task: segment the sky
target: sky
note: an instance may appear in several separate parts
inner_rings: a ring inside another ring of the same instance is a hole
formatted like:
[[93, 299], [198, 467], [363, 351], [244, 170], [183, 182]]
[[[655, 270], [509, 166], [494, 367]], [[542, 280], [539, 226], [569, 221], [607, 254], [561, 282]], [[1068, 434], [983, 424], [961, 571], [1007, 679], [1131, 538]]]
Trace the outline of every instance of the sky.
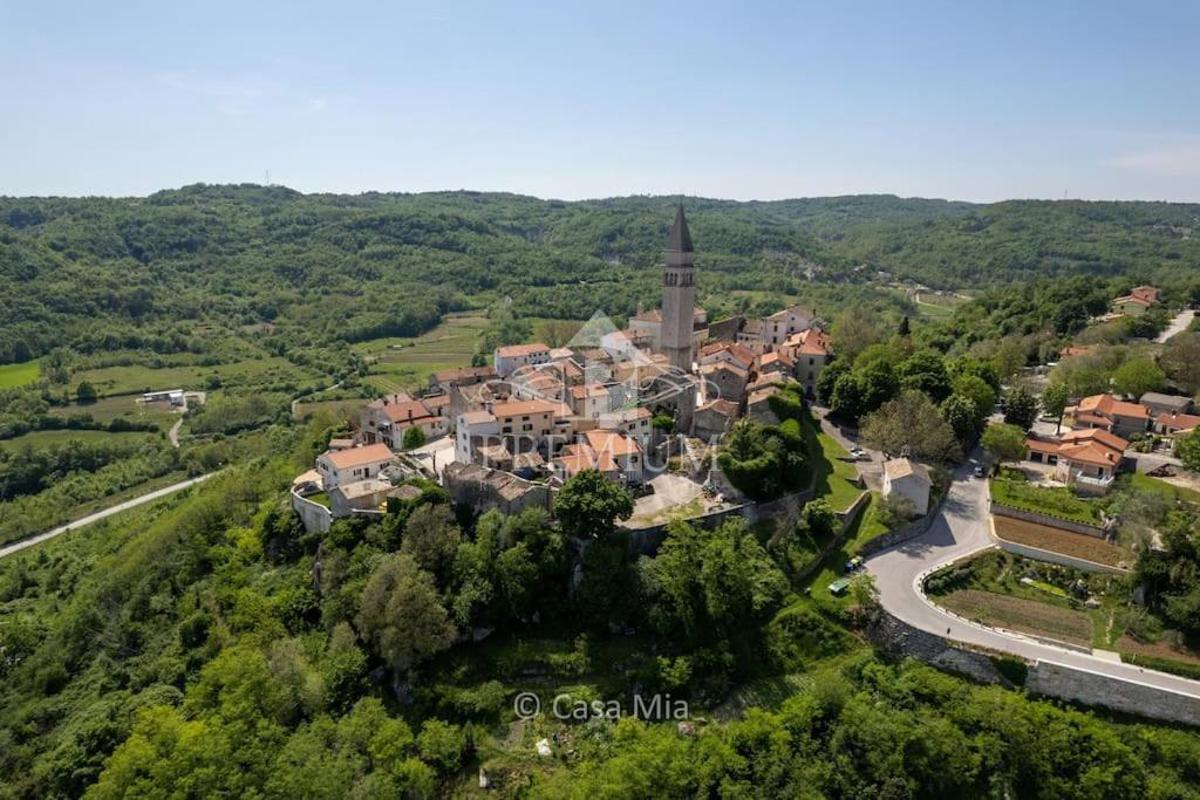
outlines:
[[678, 194], [753, 200], [876, 192], [981, 201], [1031, 197], [1200, 201], [1200, 2], [756, 2], [404, 2], [76, 2], [0, 0], [0, 195], [141, 195], [193, 183], [276, 183], [306, 192], [490, 190], [572, 199], [638, 194]]

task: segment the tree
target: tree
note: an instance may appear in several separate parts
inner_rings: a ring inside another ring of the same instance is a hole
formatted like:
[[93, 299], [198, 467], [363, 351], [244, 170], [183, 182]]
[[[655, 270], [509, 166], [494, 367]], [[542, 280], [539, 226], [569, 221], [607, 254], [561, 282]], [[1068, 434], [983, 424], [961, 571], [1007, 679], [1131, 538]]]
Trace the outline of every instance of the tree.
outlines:
[[961, 394], [953, 394], [941, 405], [941, 413], [954, 432], [959, 442], [964, 445], [972, 441], [980, 434], [982, 427], [976, 413], [976, 406], [970, 398]]
[[411, 555], [420, 567], [438, 577], [445, 577], [462, 537], [453, 513], [446, 504], [425, 504], [418, 507], [411, 513], [406, 521], [401, 541], [401, 552]]
[[989, 424], [981, 436], [981, 444], [987, 453], [998, 462], [1011, 461], [1018, 461], [1023, 457], [1025, 450], [1025, 433], [1019, 428], [1013, 425], [1005, 424]]
[[423, 429], [420, 426], [414, 425], [406, 429], [403, 435], [402, 442], [403, 448], [407, 450], [413, 449], [421, 446], [426, 443], [426, 437]]
[[1192, 471], [1200, 472], [1200, 430], [1195, 430], [1181, 438], [1176, 446], [1176, 454], [1186, 468]]
[[1159, 362], [1171, 380], [1187, 393], [1195, 393], [1200, 390], [1200, 331], [1185, 331], [1169, 339], [1160, 357]]
[[1055, 416], [1057, 420], [1058, 430], [1061, 426], [1062, 417], [1069, 398], [1067, 387], [1061, 383], [1051, 382], [1044, 389], [1041, 398], [1041, 405], [1046, 414]]
[[1010, 392], [1006, 400], [1004, 420], [1008, 424], [1014, 425], [1024, 431], [1028, 431], [1033, 425], [1037, 418], [1038, 410], [1038, 400], [1024, 386], [1018, 386]]
[[77, 402], [81, 405], [91, 404], [96, 402], [98, 398], [98, 394], [94, 386], [89, 381], [81, 381], [78, 385], [75, 392]]
[[941, 403], [950, 394], [951, 384], [942, 355], [934, 350], [922, 350], [915, 353], [902, 362], [896, 371], [904, 388], [916, 389], [925, 393], [936, 403]]
[[953, 385], [953, 393], [964, 396], [971, 400], [975, 410], [975, 417], [977, 425], [981, 428], [986, 421], [991, 415], [996, 402], [996, 392], [985, 379], [974, 374], [968, 374], [957, 377]]
[[930, 399], [922, 392], [911, 389], [905, 391], [897, 398], [886, 403], [877, 411], [864, 417], [860, 429], [862, 438], [870, 447], [895, 455], [906, 452], [914, 458], [922, 460], [945, 461], [955, 460], [961, 457], [961, 450], [955, 432]]
[[420, 568], [412, 556], [406, 553], [392, 554], [382, 560], [369, 577], [361, 595], [358, 625], [365, 639], [397, 675], [410, 670], [423, 660], [449, 647], [454, 641], [455, 631], [442, 604], [431, 575]]
[[1112, 375], [1113, 388], [1119, 393], [1136, 398], [1147, 392], [1159, 390], [1165, 384], [1166, 376], [1162, 369], [1152, 360], [1147, 358], [1135, 358], [1127, 361], [1119, 367]]
[[840, 317], [833, 326], [831, 333], [833, 348], [841, 358], [853, 363], [858, 354], [870, 346], [885, 340], [888, 334], [879, 324], [878, 315], [867, 309], [860, 306], [854, 306]]
[[567, 534], [583, 538], [596, 538], [612, 533], [616, 521], [628, 519], [633, 514], [633, 502], [628, 492], [595, 469], [584, 470], [569, 478], [557, 495], [554, 502], [554, 513]]
[[855, 419], [878, 409], [887, 401], [895, 397], [899, 390], [899, 381], [891, 364], [884, 360], [873, 360], [862, 367], [856, 366], [853, 371], [838, 378], [834, 388], [831, 407], [834, 412], [851, 419]]

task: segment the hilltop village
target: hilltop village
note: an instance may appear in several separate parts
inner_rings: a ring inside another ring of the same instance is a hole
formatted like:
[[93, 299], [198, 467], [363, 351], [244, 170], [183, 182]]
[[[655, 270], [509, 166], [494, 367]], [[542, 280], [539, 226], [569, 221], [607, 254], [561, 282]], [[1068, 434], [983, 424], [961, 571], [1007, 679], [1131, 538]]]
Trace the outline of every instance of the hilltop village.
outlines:
[[496, 347], [491, 366], [467, 367], [435, 372], [421, 396], [398, 392], [369, 402], [361, 411], [353, 436], [332, 440], [310, 471], [298, 477], [292, 492], [308, 524], [326, 527], [332, 518], [358, 513], [380, 513], [389, 501], [418, 491], [404, 481], [417, 476], [439, 481], [458, 500], [483, 511], [494, 507], [510, 513], [533, 505], [549, 509], [556, 489], [581, 470], [595, 470], [633, 492], [644, 515], [657, 520], [679, 505], [701, 512], [741, 496], [713, 467], [713, 452], [740, 418], [769, 425], [781, 422], [772, 399], [786, 393], [795, 404], [814, 397], [820, 373], [833, 357], [827, 325], [815, 309], [796, 305], [759, 319], [740, 316], [711, 321], [695, 303], [695, 253], [683, 207], [679, 208], [670, 231], [663, 262], [661, 308], [639, 312], [620, 330], [599, 311], [564, 347], [550, 347], [539, 342]]

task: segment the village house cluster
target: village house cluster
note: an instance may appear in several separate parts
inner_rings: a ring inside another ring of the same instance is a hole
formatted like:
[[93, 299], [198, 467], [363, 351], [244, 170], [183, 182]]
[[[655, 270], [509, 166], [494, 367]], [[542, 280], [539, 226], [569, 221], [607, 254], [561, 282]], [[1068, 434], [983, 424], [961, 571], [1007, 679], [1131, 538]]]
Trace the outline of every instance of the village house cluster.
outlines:
[[1102, 394], [1085, 397], [1064, 411], [1063, 423], [1069, 430], [1053, 437], [1033, 435], [1026, 439], [1027, 459], [1054, 467], [1054, 479], [1073, 487], [1082, 494], [1103, 494], [1109, 490], [1117, 473], [1126, 466], [1125, 454], [1133, 440], [1152, 434], [1167, 437], [1183, 436], [1200, 427], [1200, 415], [1193, 414], [1193, 401], [1186, 397], [1147, 392], [1137, 402], [1127, 401], [1111, 394]]
[[[678, 434], [710, 443], [718, 440], [743, 415], [766, 423], [777, 422], [767, 400], [784, 386], [796, 383], [811, 398], [820, 373], [833, 357], [826, 326], [813, 308], [794, 306], [760, 319], [737, 316], [710, 323], [704, 310], [696, 307], [694, 249], [682, 207], [677, 213], [664, 254], [662, 308], [636, 313], [623, 331], [597, 316], [564, 348], [532, 343], [497, 347], [491, 365], [434, 372], [422, 396], [397, 393], [372, 401], [362, 409], [353, 439], [336, 440], [317, 459], [316, 468], [296, 480], [310, 496], [326, 495], [333, 515], [378, 511], [414, 474], [439, 479], [461, 502], [513, 511], [531, 504], [546, 505], [554, 489], [582, 470], [593, 469], [624, 485], [639, 488], [665, 466], [669, 439]], [[433, 447], [446, 453], [445, 463], [430, 463], [422, 454]]]

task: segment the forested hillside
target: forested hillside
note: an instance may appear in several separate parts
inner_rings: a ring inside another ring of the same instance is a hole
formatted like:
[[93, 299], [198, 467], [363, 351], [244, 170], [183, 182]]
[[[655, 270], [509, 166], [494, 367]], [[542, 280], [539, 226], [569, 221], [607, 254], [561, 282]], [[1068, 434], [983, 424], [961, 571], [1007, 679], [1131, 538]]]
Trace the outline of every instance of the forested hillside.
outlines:
[[[272, 352], [426, 331], [445, 311], [510, 298], [517, 315], [585, 319], [599, 307], [619, 317], [656, 298], [657, 264], [674, 203], [686, 202], [699, 255], [701, 301], [720, 312], [755, 303], [754, 293], [801, 296], [821, 305], [865, 298], [861, 285], [881, 270], [938, 287], [971, 288], [1067, 272], [1166, 280], [1200, 266], [1200, 247], [1193, 233], [1200, 219], [1200, 206], [1146, 203], [1010, 202], [986, 206], [885, 196], [861, 196], [744, 203], [679, 197], [635, 197], [579, 202], [546, 201], [517, 195], [464, 192], [420, 194], [304, 195], [282, 187], [196, 185], [140, 198], [3, 198], [0, 210], [0, 363], [24, 362], [65, 346], [78, 353], [134, 349], [166, 354], [211, 352], [214, 338], [242, 328], [255, 331]], [[735, 305], [736, 291], [752, 293]]]

